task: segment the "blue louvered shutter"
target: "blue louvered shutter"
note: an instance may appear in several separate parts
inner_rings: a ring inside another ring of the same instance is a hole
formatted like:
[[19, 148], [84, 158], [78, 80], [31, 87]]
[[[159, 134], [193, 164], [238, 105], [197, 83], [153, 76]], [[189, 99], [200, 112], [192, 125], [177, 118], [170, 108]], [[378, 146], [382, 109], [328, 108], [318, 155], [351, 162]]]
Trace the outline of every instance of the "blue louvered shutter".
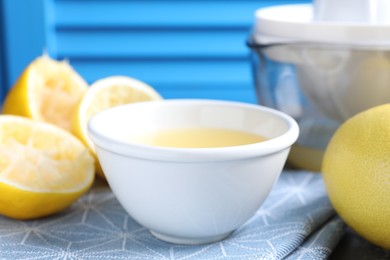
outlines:
[[67, 58], [78, 72], [90, 83], [100, 78], [113, 75], [127, 75], [144, 81], [156, 88], [165, 98], [208, 98], [256, 102], [252, 81], [251, 69], [249, 59], [249, 50], [245, 45], [253, 20], [253, 12], [258, 8], [274, 4], [284, 4], [298, 1], [260, 0], [211, 0], [169, 0], [165, 1], [151, 0], [44, 0], [45, 29], [44, 27], [46, 49], [51, 56], [58, 59]]

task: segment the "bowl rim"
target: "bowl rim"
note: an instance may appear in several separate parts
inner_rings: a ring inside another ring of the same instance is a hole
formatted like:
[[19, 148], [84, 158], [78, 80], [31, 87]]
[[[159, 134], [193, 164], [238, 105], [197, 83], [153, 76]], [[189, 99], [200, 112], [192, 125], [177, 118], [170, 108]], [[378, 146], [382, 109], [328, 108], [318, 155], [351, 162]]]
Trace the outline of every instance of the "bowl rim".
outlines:
[[[244, 159], [254, 157], [267, 155], [275, 153], [288, 148], [297, 140], [299, 133], [299, 128], [297, 122], [290, 116], [283, 112], [264, 106], [236, 101], [231, 101], [207, 99], [182, 99], [168, 99], [159, 101], [145, 102], [140, 102], [116, 106], [105, 110], [98, 113], [91, 118], [88, 123], [88, 135], [96, 147], [106, 151], [124, 156], [135, 157], [152, 160], [159, 161], [193, 162], [220, 161]], [[268, 113], [287, 123], [287, 130], [279, 136], [257, 143], [234, 146], [230, 146], [210, 148], [190, 148], [164, 147], [121, 141], [106, 135], [100, 131], [95, 127], [96, 123], [104, 114], [115, 113], [116, 110], [128, 109], [139, 106], [155, 106], [175, 105], [186, 104], [200, 104], [222, 106], [231, 106], [257, 110]]]

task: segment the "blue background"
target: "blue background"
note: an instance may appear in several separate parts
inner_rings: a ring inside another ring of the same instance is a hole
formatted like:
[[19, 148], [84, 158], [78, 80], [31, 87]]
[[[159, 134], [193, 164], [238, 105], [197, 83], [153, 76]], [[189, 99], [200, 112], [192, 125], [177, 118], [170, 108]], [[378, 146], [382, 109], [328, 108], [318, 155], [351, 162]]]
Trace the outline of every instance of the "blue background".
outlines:
[[252, 82], [252, 75], [249, 56], [250, 52], [245, 43], [253, 23], [253, 14], [256, 9], [271, 5], [308, 2], [304, 0], [210, 0], [168, 0], [164, 1], [150, 0], [0, 0], [0, 37], [0, 82], [2, 86], [1, 98], [12, 85], [25, 67], [35, 58], [45, 52], [55, 59], [67, 59], [76, 70], [90, 83], [100, 78], [113, 75], [127, 75], [144, 81], [156, 88], [165, 98], [208, 98], [234, 100], [255, 103], [256, 99]]

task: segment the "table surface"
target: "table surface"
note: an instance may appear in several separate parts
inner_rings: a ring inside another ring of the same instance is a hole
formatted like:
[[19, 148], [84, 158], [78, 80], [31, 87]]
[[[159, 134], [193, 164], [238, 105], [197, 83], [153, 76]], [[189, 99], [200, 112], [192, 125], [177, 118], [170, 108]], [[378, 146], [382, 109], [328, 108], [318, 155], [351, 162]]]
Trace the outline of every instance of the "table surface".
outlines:
[[355, 259], [364, 260], [379, 260], [390, 259], [390, 251], [383, 249], [372, 244], [357, 234], [353, 231], [347, 227], [345, 234], [331, 255], [329, 259], [332, 260], [340, 259], [347, 260], [357, 260]]

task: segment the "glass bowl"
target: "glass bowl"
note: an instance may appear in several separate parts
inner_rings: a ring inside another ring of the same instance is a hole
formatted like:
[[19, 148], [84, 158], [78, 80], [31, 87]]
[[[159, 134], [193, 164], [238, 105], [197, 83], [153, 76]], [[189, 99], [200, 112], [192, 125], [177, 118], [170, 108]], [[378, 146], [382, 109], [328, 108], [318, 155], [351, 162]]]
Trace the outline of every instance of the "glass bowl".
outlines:
[[390, 51], [383, 47], [365, 48], [361, 46], [352, 47], [347, 45], [324, 43], [306, 43], [256, 44], [249, 40], [249, 45], [252, 50], [252, 62], [257, 95], [260, 104], [280, 110], [292, 116], [298, 123], [300, 127], [300, 135], [297, 141], [293, 146], [289, 158], [289, 162], [297, 167], [315, 171], [320, 171], [323, 152], [329, 140], [339, 125], [352, 116], [374, 106], [390, 102]]

